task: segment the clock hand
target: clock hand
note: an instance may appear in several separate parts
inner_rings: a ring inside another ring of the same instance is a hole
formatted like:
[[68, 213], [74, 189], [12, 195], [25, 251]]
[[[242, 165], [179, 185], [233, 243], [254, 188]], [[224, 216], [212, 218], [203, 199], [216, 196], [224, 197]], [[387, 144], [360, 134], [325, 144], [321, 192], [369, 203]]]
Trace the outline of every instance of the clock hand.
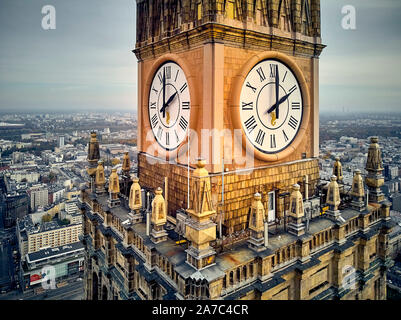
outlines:
[[177, 94], [177, 90], [168, 100], [165, 105], [165, 107], [166, 109], [169, 105], [174, 99]]
[[174, 99], [177, 94], [177, 92], [175, 92], [167, 101], [164, 105], [160, 111], [161, 113], [162, 111], [164, 115], [165, 111], [165, 110]]
[[279, 117], [279, 72], [278, 65], [276, 65], [276, 76], [275, 83], [276, 101], [276, 117], [274, 118], [278, 119]]
[[165, 77], [165, 67], [163, 70], [163, 107], [161, 111], [163, 114], [163, 118], [165, 118], [165, 91], [166, 87], [165, 84], [166, 86]]
[[[293, 91], [284, 96], [278, 101], [278, 105], [280, 105], [285, 102], [292, 93], [293, 92], [295, 91]], [[270, 113], [276, 109], [277, 105], [273, 105], [266, 113]]]

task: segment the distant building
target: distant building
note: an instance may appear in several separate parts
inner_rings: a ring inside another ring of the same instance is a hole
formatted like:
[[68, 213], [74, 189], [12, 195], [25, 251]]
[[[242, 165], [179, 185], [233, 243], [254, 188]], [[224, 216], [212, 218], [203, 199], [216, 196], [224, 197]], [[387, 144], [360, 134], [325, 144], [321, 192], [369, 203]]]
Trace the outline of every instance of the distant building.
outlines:
[[399, 193], [395, 193], [397, 194], [393, 195], [392, 200], [392, 209], [396, 211], [401, 212], [401, 194]]
[[400, 191], [400, 180], [396, 179], [395, 180], [387, 181], [384, 184], [382, 188], [386, 196], [390, 196], [391, 194], [396, 193]]
[[61, 187], [50, 187], [48, 191], [48, 204], [56, 203], [61, 200], [64, 196], [65, 192], [65, 188]]
[[21, 134], [21, 138], [22, 140], [39, 139], [45, 137], [45, 133], [29, 133], [27, 134]]
[[49, 204], [48, 193], [48, 188], [42, 185], [32, 186], [28, 191], [28, 192], [30, 199], [30, 205], [31, 211], [35, 211], [39, 206], [44, 207], [48, 205]]
[[384, 172], [385, 176], [388, 180], [392, 180], [398, 177], [399, 175], [399, 168], [395, 166], [387, 165], [385, 165], [384, 168]]
[[60, 280], [69, 278], [69, 277], [77, 275], [83, 272], [84, 264], [84, 247], [80, 241], [66, 245], [60, 246], [53, 248], [48, 248], [32, 253], [27, 254], [25, 260], [22, 264], [21, 272], [22, 288], [25, 289], [32, 287], [40, 286], [45, 277], [45, 273], [46, 267], [50, 266], [54, 267], [55, 273], [55, 281], [60, 283]]
[[24, 153], [20, 152], [13, 152], [12, 154], [12, 158], [13, 164], [19, 163], [23, 161], [24, 159]]
[[[394, 260], [401, 252], [401, 212], [399, 211], [392, 210], [390, 214], [393, 221], [396, 223], [393, 229], [389, 235], [389, 246], [390, 254]], [[400, 194], [397, 201], [401, 202], [401, 195]]]
[[60, 219], [67, 219], [73, 224], [82, 224], [82, 215], [77, 205], [77, 200], [75, 199], [73, 200], [67, 201], [65, 204], [65, 210], [61, 212], [60, 217]]
[[15, 181], [19, 183], [20, 182], [25, 181], [29, 183], [36, 183], [38, 182], [40, 177], [40, 173], [39, 172], [23, 170], [15, 170], [10, 173], [10, 179]]
[[65, 144], [65, 137], [66, 136], [62, 135], [58, 137], [58, 146], [59, 148], [63, 148]]
[[43, 212], [26, 216], [17, 222], [17, 235], [21, 258], [21, 279], [23, 279], [23, 288], [25, 289], [31, 286], [40, 284], [43, 281], [42, 268], [48, 265], [55, 267], [56, 275], [56, 279], [71, 276], [83, 270], [83, 247], [80, 242], [79, 238], [82, 233], [82, 217], [72, 217], [80, 214], [64, 215], [60, 215], [61, 220], [67, 218], [71, 223], [65, 224], [59, 219], [54, 219], [49, 222], [43, 222], [42, 219], [45, 213]]
[[102, 150], [103, 150], [107, 153], [113, 156], [117, 155], [122, 154], [125, 152], [126, 148], [126, 146], [119, 144], [110, 144], [102, 146]]
[[16, 219], [24, 217], [28, 212], [28, 205], [29, 201], [28, 196], [25, 192], [20, 191], [18, 192], [9, 186], [11, 185], [7, 181], [7, 177], [3, 176], [0, 176], [0, 220], [1, 218], [0, 226], [7, 228], [13, 227], [16, 223]]
[[48, 247], [53, 247], [65, 245], [79, 241], [79, 236], [82, 232], [82, 225], [79, 223], [71, 223], [67, 225], [63, 225], [59, 221], [54, 219], [49, 222], [43, 222], [42, 218], [44, 214], [37, 213], [35, 214], [28, 215], [18, 221], [17, 230], [17, 235], [19, 238], [20, 250], [22, 259], [24, 260], [27, 253], [37, 252], [38, 251]]
[[4, 203], [2, 203], [3, 211], [2, 217], [3, 221], [3, 227], [8, 228], [15, 226], [16, 222], [16, 219], [21, 218], [28, 214], [28, 197], [26, 193], [15, 193], [10, 194], [6, 194], [0, 195], [0, 201]]

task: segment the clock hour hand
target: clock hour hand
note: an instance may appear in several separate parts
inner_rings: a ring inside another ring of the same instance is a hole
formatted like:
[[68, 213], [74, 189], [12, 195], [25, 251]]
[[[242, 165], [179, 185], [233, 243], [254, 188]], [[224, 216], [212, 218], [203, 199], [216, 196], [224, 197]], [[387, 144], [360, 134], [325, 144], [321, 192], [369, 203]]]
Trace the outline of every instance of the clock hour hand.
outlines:
[[281, 98], [278, 102], [279, 103], [274, 105], [269, 109], [268, 109], [267, 113], [271, 113], [272, 111], [276, 110], [276, 107], [277, 109], [278, 105], [280, 105], [285, 102], [292, 93], [293, 91], [289, 93]]
[[167, 101], [163, 106], [161, 110], [160, 111], [161, 113], [162, 111], [164, 115], [165, 111], [165, 110], [168, 106], [174, 99], [177, 94], [177, 92], [175, 92]]

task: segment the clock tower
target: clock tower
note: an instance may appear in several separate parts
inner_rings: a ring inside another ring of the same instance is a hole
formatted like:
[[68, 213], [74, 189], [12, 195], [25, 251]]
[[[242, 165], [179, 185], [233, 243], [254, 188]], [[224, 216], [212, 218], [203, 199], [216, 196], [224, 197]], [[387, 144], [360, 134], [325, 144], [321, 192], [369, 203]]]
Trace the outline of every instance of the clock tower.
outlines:
[[137, 0], [137, 32], [135, 53], [138, 59], [138, 172], [141, 186], [154, 190], [163, 186], [169, 215], [175, 217], [175, 210], [188, 207], [189, 179], [196, 167], [196, 159], [200, 156], [206, 160], [205, 167], [209, 173], [211, 184], [211, 198], [224, 234], [246, 230], [249, 223], [249, 211], [256, 193], [260, 194], [269, 224], [280, 223], [290, 202], [285, 196], [297, 183], [304, 196], [313, 195], [319, 176], [318, 162], [319, 144], [319, 57], [323, 49], [320, 34], [320, 0]]

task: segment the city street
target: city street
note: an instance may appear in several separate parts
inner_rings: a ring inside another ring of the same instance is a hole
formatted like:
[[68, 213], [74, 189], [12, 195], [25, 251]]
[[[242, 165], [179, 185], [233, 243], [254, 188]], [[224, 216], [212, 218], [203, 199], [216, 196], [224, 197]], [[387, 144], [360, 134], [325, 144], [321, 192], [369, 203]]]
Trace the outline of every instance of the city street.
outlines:
[[5, 230], [0, 230], [0, 285], [1, 291], [8, 287], [12, 286], [12, 281], [15, 277], [15, 269], [13, 256], [12, 251], [13, 253], [13, 248], [12, 243], [15, 237], [12, 229], [11, 231]]
[[10, 281], [10, 263], [9, 259], [10, 253], [9, 254], [10, 247], [7, 243], [7, 241], [5, 240], [0, 240], [1, 243], [0, 248], [0, 288], [2, 289], [9, 285]]
[[62, 287], [54, 289], [50, 289], [38, 294], [32, 290], [28, 291], [23, 294], [18, 293], [14, 291], [7, 294], [0, 295], [0, 300], [82, 300], [83, 296], [83, 282], [75, 280]]

